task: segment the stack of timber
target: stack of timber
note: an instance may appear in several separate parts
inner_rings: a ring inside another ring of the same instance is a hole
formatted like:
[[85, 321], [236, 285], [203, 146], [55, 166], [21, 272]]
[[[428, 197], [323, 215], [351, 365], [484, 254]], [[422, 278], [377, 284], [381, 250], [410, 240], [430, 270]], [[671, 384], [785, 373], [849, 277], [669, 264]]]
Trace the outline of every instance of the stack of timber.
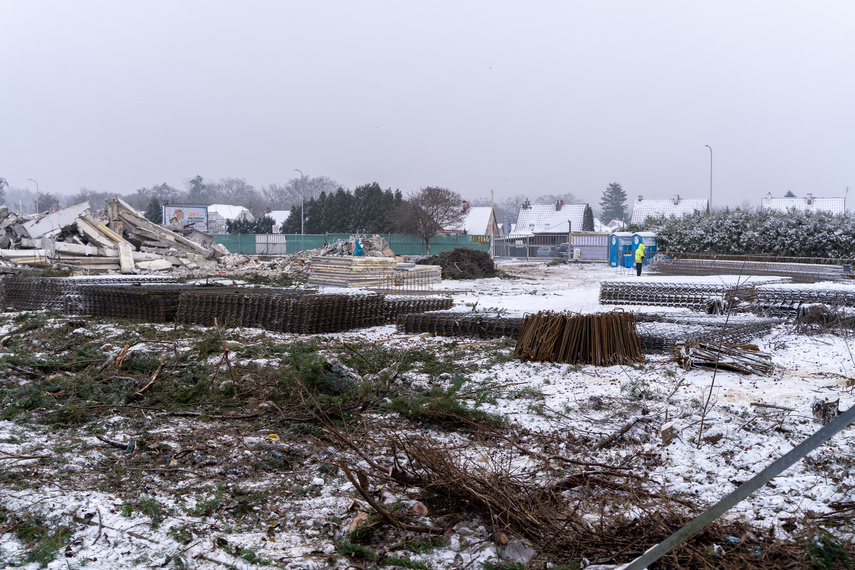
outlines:
[[6, 262], [0, 271], [14, 273], [29, 267], [49, 267], [86, 272], [118, 272], [132, 274], [177, 268], [198, 269], [201, 264], [216, 265], [216, 260], [227, 252], [214, 244], [211, 237], [197, 232], [185, 236], [154, 224], [116, 196], [107, 201], [107, 206], [99, 218], [92, 216], [90, 202], [83, 202], [58, 211], [25, 216], [16, 215], [5, 206], [0, 206], [0, 261]]
[[312, 256], [311, 261], [311, 274], [308, 281], [309, 285], [337, 287], [379, 288], [383, 282], [389, 279], [395, 271], [398, 263], [395, 258], [381, 257], [343, 256]]
[[636, 333], [635, 321], [633, 313], [618, 311], [584, 315], [545, 311], [525, 316], [514, 353], [515, 357], [524, 360], [607, 366], [640, 362], [643, 358]]

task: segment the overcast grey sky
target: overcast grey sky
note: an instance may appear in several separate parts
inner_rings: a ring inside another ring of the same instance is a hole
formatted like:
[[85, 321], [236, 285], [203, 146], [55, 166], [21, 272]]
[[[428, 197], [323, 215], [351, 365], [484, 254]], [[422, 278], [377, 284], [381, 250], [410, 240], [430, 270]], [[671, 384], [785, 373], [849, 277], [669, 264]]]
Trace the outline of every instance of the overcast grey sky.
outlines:
[[409, 192], [431, 184], [447, 187], [467, 197], [525, 195], [571, 192], [595, 205], [609, 182], [621, 182], [631, 201], [636, 197], [708, 197], [712, 146], [713, 206], [759, 200], [767, 192], [843, 196], [855, 177], [855, 1], [685, 1], [363, 1], [1, 0], [0, 5], [0, 174], [13, 186], [34, 188], [33, 177], [42, 191], [69, 195], [82, 188], [121, 193], [165, 182], [182, 189], [188, 178], [244, 178], [256, 187], [298, 176], [328, 176], [351, 188], [372, 181]]

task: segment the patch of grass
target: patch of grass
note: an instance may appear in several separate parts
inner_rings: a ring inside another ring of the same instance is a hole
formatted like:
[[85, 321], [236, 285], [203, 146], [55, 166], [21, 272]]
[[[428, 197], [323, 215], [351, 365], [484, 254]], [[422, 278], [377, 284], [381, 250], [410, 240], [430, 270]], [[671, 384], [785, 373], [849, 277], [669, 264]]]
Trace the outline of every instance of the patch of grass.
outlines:
[[377, 555], [375, 551], [365, 546], [351, 543], [349, 540], [345, 539], [339, 543], [337, 549], [340, 554], [346, 557], [357, 560], [365, 560], [372, 561], [376, 559]]
[[435, 547], [444, 545], [445, 544], [444, 540], [438, 537], [424, 537], [422, 538], [414, 539], [406, 541], [405, 544], [406, 548], [415, 553], [424, 554], [431, 552]]
[[157, 529], [163, 520], [163, 511], [159, 502], [153, 498], [146, 495], [142, 495], [135, 505], [140, 511], [151, 519], [151, 529]]
[[415, 570], [428, 570], [433, 567], [426, 562], [414, 560], [398, 558], [398, 557], [387, 556], [380, 560], [379, 564], [384, 565], [408, 568]]
[[436, 387], [425, 393], [414, 395], [405, 395], [394, 398], [389, 405], [389, 410], [412, 420], [450, 427], [462, 427], [472, 423], [485, 424], [498, 427], [505, 425], [505, 420], [499, 416], [469, 406], [458, 398], [458, 394], [463, 383], [463, 379], [456, 379], [447, 389]]
[[196, 506], [192, 509], [188, 511], [190, 514], [198, 516], [208, 516], [219, 509], [222, 503], [224, 495], [223, 486], [221, 482], [211, 498], [197, 502]]
[[193, 535], [191, 530], [183, 526], [173, 526], [167, 531], [167, 535], [178, 543], [183, 543], [187, 542], [192, 539]]
[[490, 562], [491, 561], [486, 561], [481, 563], [483, 570], [526, 570], [525, 565], [519, 562], [506, 561], [498, 563]]
[[55, 521], [48, 521], [40, 516], [30, 516], [19, 522], [16, 528], [17, 538], [22, 542], [28, 544], [32, 543], [35, 545], [25, 553], [22, 561], [26, 564], [37, 563], [41, 569], [45, 567], [56, 559], [61, 549], [70, 543], [71, 531], [69, 527], [57, 525]]
[[838, 538], [825, 530], [821, 530], [815, 536], [808, 540], [804, 540], [804, 543], [810, 567], [816, 570], [831, 570], [835, 568], [851, 568], [850, 559], [846, 551]]
[[240, 547], [236, 546], [234, 550], [234, 555], [243, 558], [249, 563], [264, 566], [268, 566], [273, 564], [271, 560], [262, 557], [257, 554], [257, 549], [249, 547]]

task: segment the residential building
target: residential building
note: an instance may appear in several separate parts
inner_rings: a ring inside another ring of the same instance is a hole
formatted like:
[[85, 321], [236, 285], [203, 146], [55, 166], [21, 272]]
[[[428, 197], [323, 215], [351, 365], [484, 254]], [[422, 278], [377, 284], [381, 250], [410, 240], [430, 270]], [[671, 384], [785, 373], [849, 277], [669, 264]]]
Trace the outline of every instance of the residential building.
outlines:
[[815, 197], [809, 192], [805, 197], [774, 197], [769, 193], [761, 199], [761, 209], [766, 209], [786, 212], [792, 209], [807, 211], [821, 211], [828, 212], [832, 214], [841, 214], [845, 213], [845, 197]]
[[641, 224], [649, 217], [655, 217], [662, 216], [669, 217], [673, 215], [679, 217], [686, 214], [691, 214], [695, 212], [709, 212], [709, 203], [708, 199], [691, 199], [681, 198], [680, 195], [675, 195], [670, 199], [646, 199], [640, 194], [637, 200], [633, 204], [631, 219], [630, 224]]

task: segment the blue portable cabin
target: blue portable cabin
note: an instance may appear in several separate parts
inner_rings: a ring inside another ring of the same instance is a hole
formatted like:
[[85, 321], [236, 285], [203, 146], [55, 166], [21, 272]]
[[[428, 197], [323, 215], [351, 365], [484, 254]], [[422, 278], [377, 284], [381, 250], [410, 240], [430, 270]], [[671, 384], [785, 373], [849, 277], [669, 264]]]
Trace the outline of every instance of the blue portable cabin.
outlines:
[[611, 267], [626, 266], [625, 255], [632, 255], [633, 249], [632, 242], [633, 234], [629, 232], [616, 232], [611, 234], [609, 241], [609, 262]]
[[657, 251], [657, 237], [655, 233], [651, 232], [639, 232], [632, 234], [631, 243], [631, 251], [633, 255], [633, 264], [635, 263], [634, 256], [639, 244], [643, 243], [645, 247], [645, 258], [643, 264], [646, 267], [650, 262]]

